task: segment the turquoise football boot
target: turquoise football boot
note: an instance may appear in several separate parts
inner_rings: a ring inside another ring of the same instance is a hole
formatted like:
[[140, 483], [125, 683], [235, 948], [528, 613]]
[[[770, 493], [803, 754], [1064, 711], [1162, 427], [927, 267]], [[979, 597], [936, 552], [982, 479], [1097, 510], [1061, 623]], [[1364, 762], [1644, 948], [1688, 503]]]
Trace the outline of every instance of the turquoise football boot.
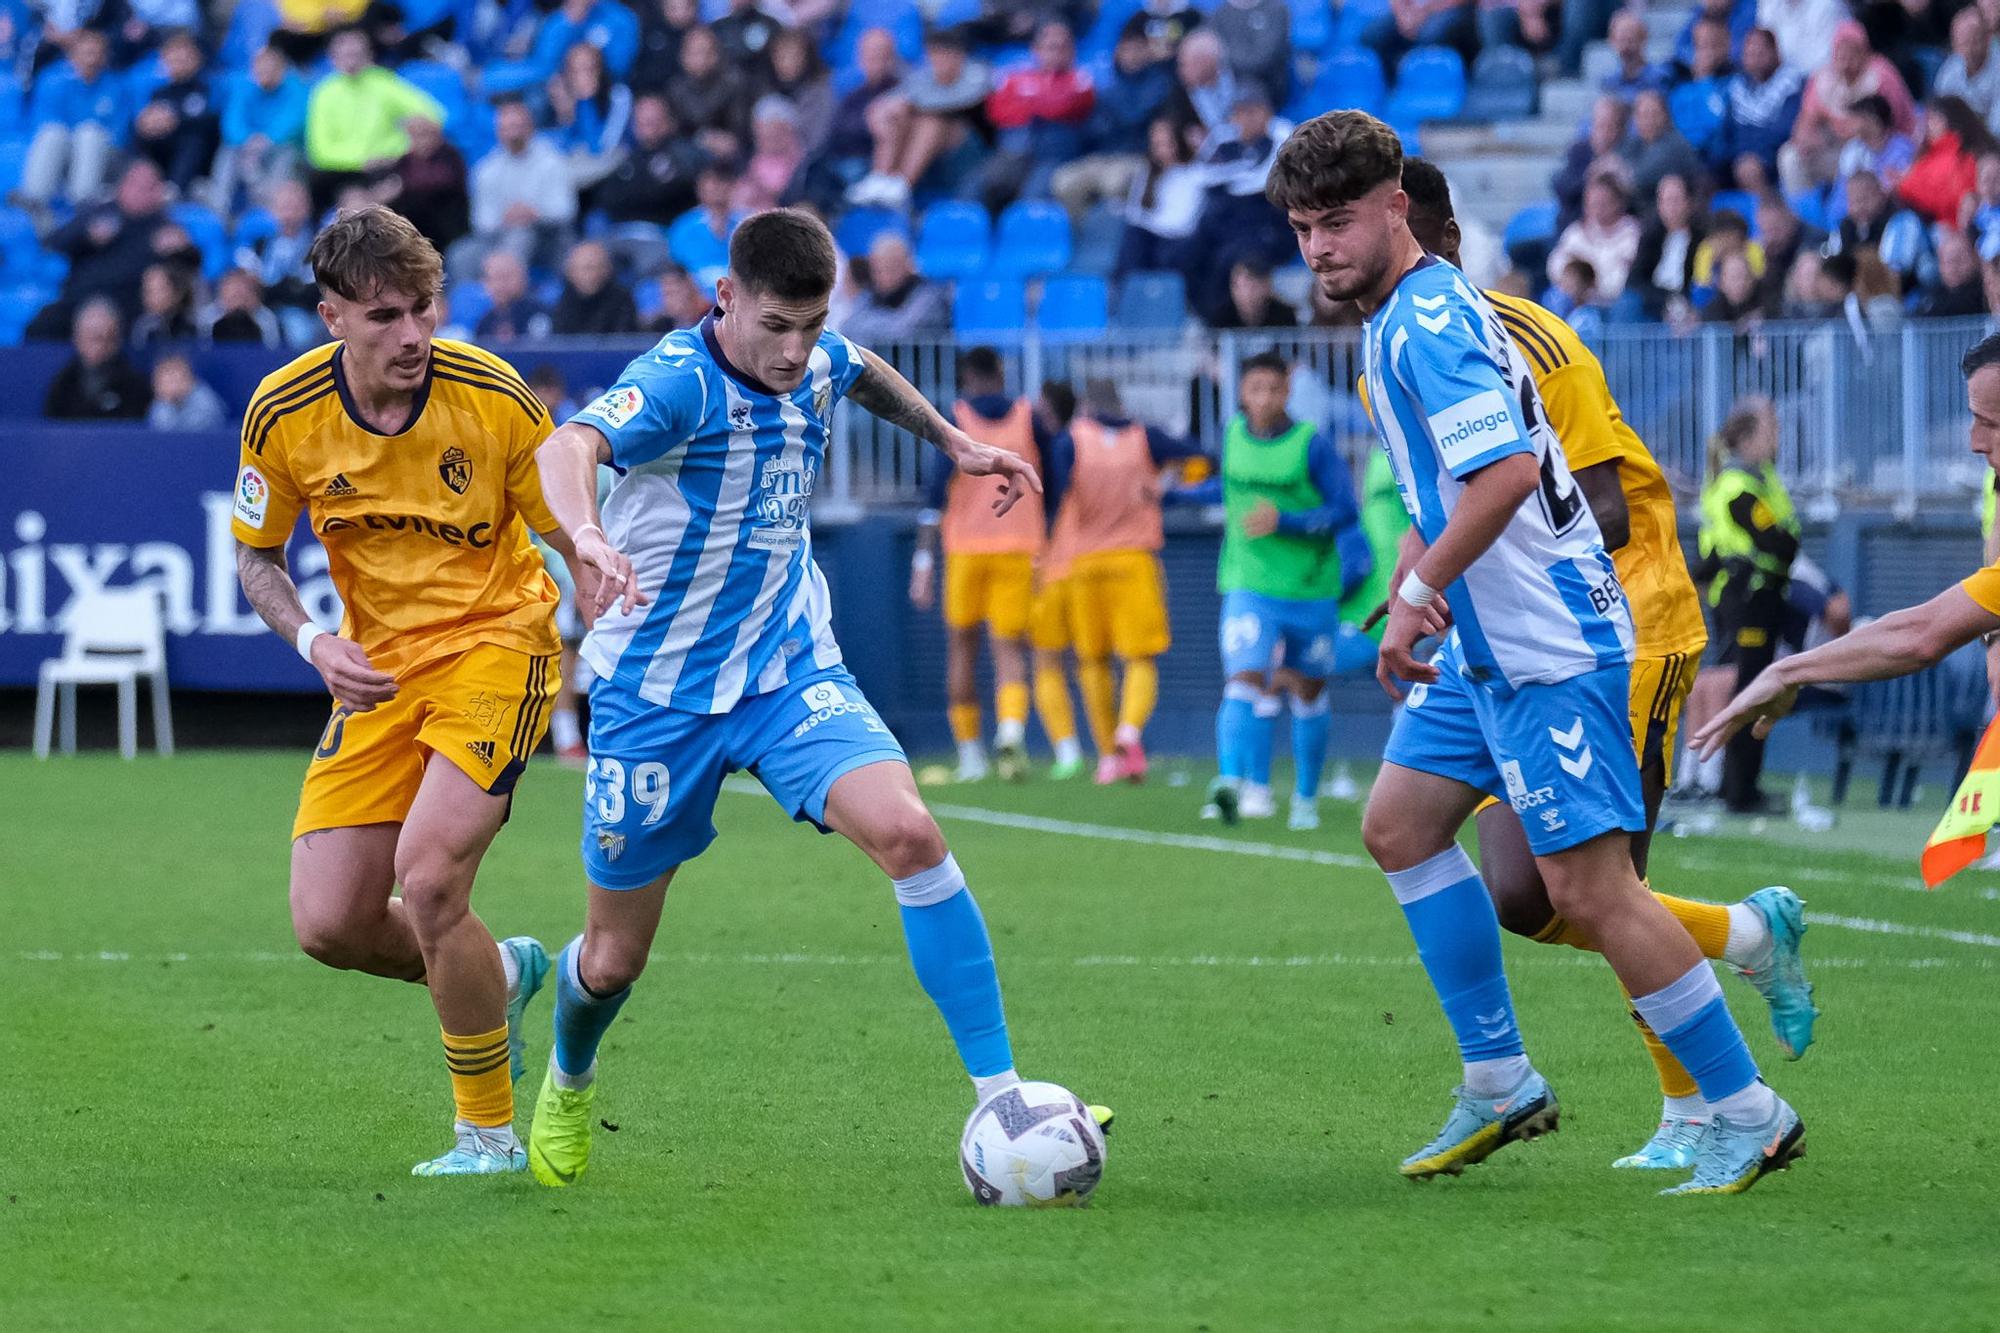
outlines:
[[412, 1168], [412, 1176], [430, 1177], [507, 1174], [525, 1171], [528, 1165], [526, 1150], [517, 1142], [510, 1128], [482, 1129], [462, 1123], [457, 1126], [457, 1141], [453, 1149], [438, 1158], [418, 1164]]
[[1737, 1125], [1719, 1113], [1712, 1119], [1697, 1150], [1693, 1177], [1681, 1185], [1660, 1191], [1664, 1195], [1737, 1194], [1748, 1190], [1767, 1173], [1786, 1169], [1804, 1154], [1804, 1125], [1794, 1109], [1778, 1098], [1772, 1118], [1760, 1125]]
[[518, 968], [518, 983], [508, 1000], [506, 1011], [511, 1081], [518, 1082], [525, 1070], [525, 1033], [523, 1018], [527, 1006], [543, 986], [550, 970], [551, 961], [540, 942], [529, 936], [517, 936], [502, 941], [500, 947], [512, 956]]
[[1803, 903], [1790, 887], [1772, 886], [1758, 890], [1743, 901], [1763, 915], [1771, 935], [1770, 955], [1760, 964], [1735, 970], [1766, 1000], [1775, 1037], [1789, 1060], [1798, 1060], [1814, 1041], [1814, 1025], [1819, 1013], [1812, 1000], [1814, 987], [1806, 979], [1801, 956], [1802, 938], [1807, 928], [1803, 920]]
[[1508, 1143], [1533, 1139], [1558, 1128], [1559, 1106], [1551, 1088], [1539, 1073], [1531, 1070], [1517, 1087], [1500, 1098], [1478, 1097], [1462, 1085], [1454, 1091], [1455, 1104], [1442, 1130], [1432, 1142], [1402, 1162], [1399, 1170], [1407, 1179], [1424, 1180], [1441, 1174], [1458, 1175], [1468, 1166], [1481, 1162]]
[[1669, 1116], [1662, 1119], [1653, 1137], [1638, 1150], [1613, 1161], [1612, 1167], [1619, 1169], [1666, 1170], [1687, 1169], [1694, 1164], [1697, 1149], [1708, 1123], [1706, 1119]]

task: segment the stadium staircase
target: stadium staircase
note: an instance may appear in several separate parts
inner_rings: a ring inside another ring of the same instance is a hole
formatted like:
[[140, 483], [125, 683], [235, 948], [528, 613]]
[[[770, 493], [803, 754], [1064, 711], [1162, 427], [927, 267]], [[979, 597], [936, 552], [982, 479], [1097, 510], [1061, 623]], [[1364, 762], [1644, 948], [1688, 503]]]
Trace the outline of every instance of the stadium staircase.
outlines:
[[[1461, 218], [1476, 222], [1498, 237], [1523, 207], [1549, 202], [1549, 179], [1561, 164], [1565, 151], [1587, 120], [1598, 85], [1616, 62], [1601, 40], [1587, 50], [1581, 79], [1546, 79], [1541, 86], [1539, 115], [1534, 118], [1483, 123], [1434, 123], [1423, 127], [1423, 151], [1443, 168], [1452, 180], [1455, 206]], [[1651, 33], [1650, 56], [1657, 62], [1671, 59], [1675, 42], [1694, 8], [1686, 3], [1654, 3], [1646, 9]]]

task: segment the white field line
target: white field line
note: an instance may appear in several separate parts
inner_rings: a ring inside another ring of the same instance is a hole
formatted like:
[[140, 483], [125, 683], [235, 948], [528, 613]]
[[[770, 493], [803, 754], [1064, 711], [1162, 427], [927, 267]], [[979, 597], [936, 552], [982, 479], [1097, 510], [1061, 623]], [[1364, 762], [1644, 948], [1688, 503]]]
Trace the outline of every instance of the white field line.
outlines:
[[[1179, 956], [1088, 955], [1065, 960], [1009, 955], [1008, 967], [1064, 966], [1075, 968], [1192, 969], [1289, 971], [1338, 968], [1414, 968], [1420, 965], [1416, 955], [1366, 955], [1330, 953], [1307, 955], [1201, 955]], [[72, 952], [37, 950], [18, 953], [20, 961], [47, 964], [282, 964], [311, 962], [303, 952], [247, 951], [191, 954], [186, 952], [149, 954], [107, 950]], [[651, 953], [649, 962], [665, 966], [718, 966], [842, 968], [849, 967], [906, 967], [906, 954], [852, 955], [791, 952], [726, 954], [690, 953]], [[1997, 959], [1926, 957], [1902, 960], [1840, 956], [1811, 957], [1811, 970], [2000, 970]], [[1574, 950], [1530, 952], [1510, 959], [1509, 968], [1591, 968], [1603, 966], [1594, 956]], [[1879, 929], [1895, 923], [1872, 922], [1861, 928], [1900, 935], [1912, 928]], [[1970, 937], [1954, 942], [1975, 943], [1995, 937]]]
[[[1088, 823], [1017, 814], [955, 804], [937, 804], [929, 807], [937, 817], [1100, 840], [1372, 870], [1374, 864], [1366, 858], [1312, 849]], [[1807, 923], [1861, 932], [1936, 940], [2000, 950], [2000, 935], [1940, 928], [1858, 917], [1808, 912]], [[725, 788], [743, 794], [761, 792], [759, 785], [733, 779]]]

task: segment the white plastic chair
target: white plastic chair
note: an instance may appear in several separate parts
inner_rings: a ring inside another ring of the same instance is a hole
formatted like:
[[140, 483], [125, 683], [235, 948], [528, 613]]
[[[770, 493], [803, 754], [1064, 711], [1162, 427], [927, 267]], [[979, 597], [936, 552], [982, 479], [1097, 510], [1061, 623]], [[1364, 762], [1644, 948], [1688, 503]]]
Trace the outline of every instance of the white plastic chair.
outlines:
[[160, 755], [171, 755], [173, 746], [165, 657], [165, 625], [159, 597], [151, 588], [100, 590], [77, 598], [70, 608], [63, 654], [41, 664], [36, 709], [35, 752], [39, 759], [49, 756], [53, 717], [58, 696], [61, 704], [60, 746], [66, 755], [76, 751], [76, 687], [87, 684], [110, 684], [118, 690], [120, 752], [128, 760], [137, 756], [137, 680], [150, 675], [154, 703], [155, 743]]

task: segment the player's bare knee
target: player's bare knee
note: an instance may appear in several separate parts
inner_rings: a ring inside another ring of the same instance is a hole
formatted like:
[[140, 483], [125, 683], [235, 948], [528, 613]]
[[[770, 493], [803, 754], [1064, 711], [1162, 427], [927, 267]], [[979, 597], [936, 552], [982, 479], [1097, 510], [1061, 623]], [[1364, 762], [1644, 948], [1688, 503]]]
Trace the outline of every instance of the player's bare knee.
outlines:
[[1388, 808], [1388, 803], [1371, 799], [1363, 813], [1361, 832], [1364, 847], [1375, 862], [1386, 871], [1405, 869], [1420, 863], [1440, 848], [1429, 847], [1429, 840], [1419, 838], [1416, 830], [1406, 816], [1401, 818]]
[[871, 850], [880, 868], [892, 878], [906, 878], [932, 868], [944, 860], [949, 850], [934, 819], [920, 802], [913, 801], [882, 815], [876, 827]]
[[398, 881], [402, 888], [402, 900], [413, 929], [420, 939], [439, 939], [468, 914], [472, 877], [469, 869], [450, 857], [424, 857], [398, 867]]
[[630, 987], [645, 970], [649, 955], [648, 944], [613, 932], [587, 931], [578, 965], [585, 985], [597, 995], [611, 995]]
[[308, 913], [295, 912], [293, 916], [294, 935], [302, 951], [316, 962], [337, 970], [350, 970], [360, 967], [368, 953], [361, 933], [352, 922], [340, 918]]

